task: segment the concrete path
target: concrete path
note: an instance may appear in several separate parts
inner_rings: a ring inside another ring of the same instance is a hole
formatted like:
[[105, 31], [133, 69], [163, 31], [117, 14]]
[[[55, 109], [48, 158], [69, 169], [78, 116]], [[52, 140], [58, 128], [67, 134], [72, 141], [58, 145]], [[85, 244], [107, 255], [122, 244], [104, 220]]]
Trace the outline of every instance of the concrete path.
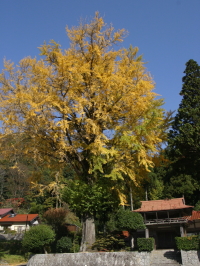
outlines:
[[4, 260], [0, 260], [0, 266], [26, 266], [26, 264], [7, 264], [9, 263]]

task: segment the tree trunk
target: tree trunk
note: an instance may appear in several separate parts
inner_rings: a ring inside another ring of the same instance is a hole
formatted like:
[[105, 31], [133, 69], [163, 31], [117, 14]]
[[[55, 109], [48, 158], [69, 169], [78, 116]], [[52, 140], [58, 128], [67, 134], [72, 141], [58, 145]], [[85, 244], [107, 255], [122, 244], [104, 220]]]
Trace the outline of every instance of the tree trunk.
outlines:
[[131, 211], [133, 211], [133, 201], [132, 188], [130, 186], [130, 201]]
[[43, 248], [44, 249], [44, 253], [47, 254], [48, 254], [46, 247], [45, 245]]
[[95, 232], [95, 228], [94, 217], [90, 216], [86, 216], [83, 221], [82, 235], [82, 239], [81, 243], [80, 252], [83, 252], [91, 250], [92, 246], [94, 243], [96, 239]]

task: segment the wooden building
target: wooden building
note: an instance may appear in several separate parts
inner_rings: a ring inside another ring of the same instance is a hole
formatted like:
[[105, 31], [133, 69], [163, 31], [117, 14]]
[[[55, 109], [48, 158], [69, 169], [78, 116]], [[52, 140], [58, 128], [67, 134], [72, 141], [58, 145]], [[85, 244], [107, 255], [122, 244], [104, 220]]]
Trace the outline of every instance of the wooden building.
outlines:
[[[193, 206], [189, 206], [185, 204], [184, 198], [177, 198], [175, 199], [156, 200], [148, 201], [142, 201], [141, 207], [133, 212], [138, 212], [142, 214], [146, 227], [145, 234], [145, 238], [152, 237], [155, 239], [155, 249], [175, 248], [175, 236], [187, 236], [187, 229], [189, 220], [192, 214]], [[138, 232], [142, 236], [142, 232]]]
[[187, 236], [194, 235], [200, 235], [200, 211], [194, 211], [193, 209], [192, 214], [192, 215], [188, 217], [187, 218], [188, 221], [186, 229], [187, 233]]

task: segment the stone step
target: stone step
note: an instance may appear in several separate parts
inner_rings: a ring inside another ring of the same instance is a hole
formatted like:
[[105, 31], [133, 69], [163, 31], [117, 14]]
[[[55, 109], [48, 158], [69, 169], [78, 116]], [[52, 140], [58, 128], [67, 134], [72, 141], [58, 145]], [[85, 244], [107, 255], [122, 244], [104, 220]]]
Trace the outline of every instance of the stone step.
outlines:
[[181, 265], [181, 256], [180, 252], [179, 252], [172, 250], [153, 250], [151, 254], [150, 265], [153, 266], [176, 266]]
[[167, 263], [162, 264], [164, 263], [160, 264], [161, 263], [157, 264], [151, 264], [151, 266], [175, 266], [180, 265], [182, 264], [176, 264], [178, 263], [173, 264], [169, 263], [165, 264]]

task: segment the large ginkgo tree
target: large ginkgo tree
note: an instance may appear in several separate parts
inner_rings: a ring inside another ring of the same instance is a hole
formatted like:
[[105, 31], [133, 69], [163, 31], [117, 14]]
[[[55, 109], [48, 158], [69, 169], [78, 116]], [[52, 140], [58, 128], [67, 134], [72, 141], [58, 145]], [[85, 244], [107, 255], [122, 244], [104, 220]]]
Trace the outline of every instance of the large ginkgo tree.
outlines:
[[[66, 28], [67, 33], [70, 40], [70, 46], [67, 50], [61, 49], [59, 45], [53, 41], [49, 44], [45, 44], [40, 47], [41, 59], [37, 59], [28, 57], [21, 60], [18, 67], [9, 62], [5, 62], [5, 68], [0, 77], [0, 118], [2, 122], [2, 136], [21, 134], [24, 144], [24, 152], [39, 162], [55, 158], [60, 162], [71, 165], [76, 173], [76, 177], [89, 186], [93, 186], [102, 178], [106, 179], [107, 189], [116, 190], [121, 200], [125, 199], [123, 195], [124, 184], [140, 184], [142, 177], [141, 173], [148, 170], [149, 166], [152, 166], [152, 155], [156, 152], [156, 148], [162, 140], [165, 128], [164, 121], [164, 113], [162, 107], [162, 100], [157, 99], [157, 95], [153, 90], [155, 85], [149, 73], [147, 72], [141, 57], [137, 56], [138, 48], [130, 47], [126, 49], [116, 44], [121, 43], [126, 34], [125, 30], [114, 31], [113, 26], [107, 26], [97, 12], [95, 16], [89, 24], [81, 22], [78, 27]], [[82, 244], [82, 250], [86, 250], [95, 240], [93, 217], [93, 213], [85, 213], [83, 219], [84, 225]], [[26, 143], [25, 138], [30, 139]]]

